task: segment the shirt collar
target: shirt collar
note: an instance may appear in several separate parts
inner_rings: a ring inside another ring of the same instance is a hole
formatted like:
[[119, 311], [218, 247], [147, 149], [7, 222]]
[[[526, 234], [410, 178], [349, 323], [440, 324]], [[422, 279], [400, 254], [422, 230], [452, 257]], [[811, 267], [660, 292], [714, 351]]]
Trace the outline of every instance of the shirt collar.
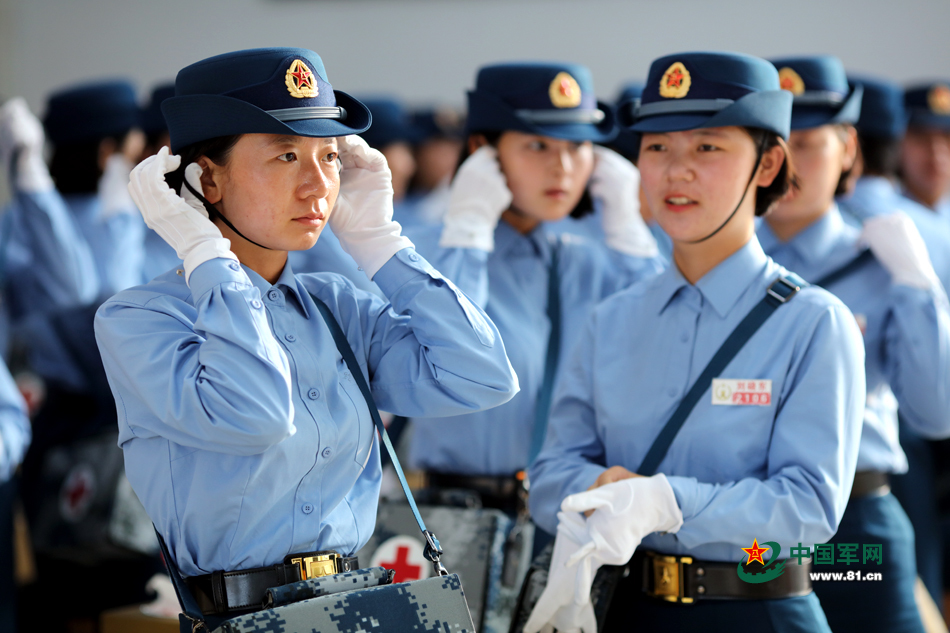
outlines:
[[294, 296], [298, 304], [301, 308], [305, 317], [309, 319], [310, 317], [307, 307], [307, 302], [303, 300], [303, 295], [308, 293], [297, 280], [293, 271], [289, 258], [283, 270], [275, 284], [271, 284], [254, 271], [246, 266], [242, 265], [253, 285], [257, 287], [263, 296], [273, 287], [278, 287], [283, 286]]
[[[842, 234], [846, 231], [847, 227], [836, 204], [833, 204], [831, 208], [820, 218], [807, 227], [786, 243], [805, 263], [812, 265], [828, 260], [834, 253], [840, 245]], [[772, 231], [767, 222], [763, 222], [759, 230], [761, 234], [761, 244], [766, 252], [772, 252], [782, 244]]]
[[523, 235], [504, 220], [500, 220], [495, 231], [495, 251], [500, 255], [504, 256], [522, 254], [529, 249], [545, 263], [550, 262], [552, 245], [552, 235], [548, 230], [543, 222], [527, 235]]
[[[702, 277], [695, 285], [705, 300], [709, 302], [720, 317], [725, 317], [731, 310], [745, 291], [762, 273], [769, 261], [757, 239], [754, 235], [745, 245]], [[664, 311], [678, 291], [688, 283], [674, 264], [661, 273], [659, 282], [661, 303], [659, 313]]]

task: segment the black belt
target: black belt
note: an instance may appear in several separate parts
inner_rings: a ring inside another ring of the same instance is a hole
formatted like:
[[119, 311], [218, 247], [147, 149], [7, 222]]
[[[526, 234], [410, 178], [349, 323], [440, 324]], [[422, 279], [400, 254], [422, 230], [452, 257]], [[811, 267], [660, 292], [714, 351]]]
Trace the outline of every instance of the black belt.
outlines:
[[265, 567], [229, 572], [221, 571], [185, 579], [204, 615], [221, 615], [238, 612], [261, 610], [265, 594], [268, 589], [300, 581], [359, 569], [357, 557], [343, 557], [333, 551], [321, 551], [286, 556], [284, 563]]
[[[737, 575], [737, 563], [700, 561], [687, 556], [669, 556], [650, 551], [637, 551], [630, 563], [631, 574], [641, 574], [643, 591], [652, 597], [669, 602], [691, 603], [697, 600], [750, 600], [786, 598], [807, 595], [812, 591], [810, 576], [811, 559], [803, 559], [800, 566], [796, 559], [787, 559], [784, 573], [772, 580], [756, 584], [746, 582]], [[743, 568], [753, 573], [764, 568], [760, 563], [753, 563]]]
[[855, 474], [854, 480], [850, 496], [850, 499], [858, 499], [873, 496], [880, 496], [886, 494], [890, 491], [889, 484], [889, 477], [888, 473], [876, 471], [860, 471]]
[[470, 476], [433, 472], [429, 471], [427, 475], [428, 484], [433, 487], [440, 488], [456, 488], [472, 490], [484, 496], [516, 500], [525, 489], [523, 473], [507, 476]]

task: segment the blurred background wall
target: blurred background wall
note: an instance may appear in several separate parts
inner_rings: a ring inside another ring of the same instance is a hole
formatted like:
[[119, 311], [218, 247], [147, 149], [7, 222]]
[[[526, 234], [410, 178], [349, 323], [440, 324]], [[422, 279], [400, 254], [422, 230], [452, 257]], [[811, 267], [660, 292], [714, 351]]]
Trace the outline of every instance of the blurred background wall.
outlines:
[[498, 60], [558, 58], [590, 65], [601, 97], [612, 98], [623, 81], [644, 76], [651, 58], [671, 52], [701, 49], [728, 49], [766, 56], [802, 53], [831, 53], [840, 56], [849, 69], [873, 72], [901, 81], [915, 78], [950, 77], [950, 0], [800, 0], [781, 2], [762, 0], [301, 0], [0, 0], [0, 99], [20, 93], [40, 115], [48, 92], [65, 84], [108, 75], [133, 78], [143, 94], [156, 82], [173, 79], [178, 68], [204, 57], [236, 49], [273, 45], [308, 46], [323, 55], [332, 85], [349, 93], [391, 92], [414, 104], [437, 101], [460, 105], [479, 65]]

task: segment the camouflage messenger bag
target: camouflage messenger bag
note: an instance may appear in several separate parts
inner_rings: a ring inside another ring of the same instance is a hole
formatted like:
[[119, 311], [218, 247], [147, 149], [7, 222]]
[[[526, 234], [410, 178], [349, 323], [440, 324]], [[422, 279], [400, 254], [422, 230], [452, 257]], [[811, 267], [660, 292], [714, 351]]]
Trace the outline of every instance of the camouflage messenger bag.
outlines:
[[389, 454], [425, 543], [424, 555], [433, 566], [435, 576], [422, 580], [393, 584], [393, 573], [381, 567], [363, 569], [289, 584], [267, 590], [261, 610], [227, 619], [203, 615], [160, 535], [159, 540], [169, 573], [183, 611], [179, 618], [182, 633], [208, 632], [213, 633], [345, 633], [360, 631], [377, 631], [389, 633], [476, 633], [458, 574], [449, 574], [441, 562], [442, 548], [436, 536], [427, 529], [416, 505], [395, 452], [357, 360], [339, 325], [325, 304], [313, 296], [345, 362], [363, 394], [381, 439]]

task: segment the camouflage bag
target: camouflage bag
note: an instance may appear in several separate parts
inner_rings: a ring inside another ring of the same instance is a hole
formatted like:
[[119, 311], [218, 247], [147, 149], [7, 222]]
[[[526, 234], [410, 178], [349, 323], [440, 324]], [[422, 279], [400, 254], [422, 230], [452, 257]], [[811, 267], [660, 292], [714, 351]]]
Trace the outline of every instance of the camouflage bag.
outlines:
[[[375, 629], [393, 633], [476, 633], [459, 575], [447, 572], [441, 561], [442, 548], [436, 536], [427, 529], [410, 490], [396, 453], [380, 416], [361, 368], [341, 328], [326, 305], [318, 298], [311, 295], [323, 317], [346, 364], [364, 397], [382, 442], [388, 452], [425, 545], [423, 555], [433, 569], [434, 578], [388, 585], [392, 578], [385, 569], [368, 569], [290, 584], [267, 590], [260, 611], [225, 619], [204, 616], [181, 576], [160, 534], [159, 541], [171, 579], [183, 611], [179, 619], [182, 633], [209, 631], [216, 633], [348, 633]], [[268, 608], [287, 600], [298, 600]]]

